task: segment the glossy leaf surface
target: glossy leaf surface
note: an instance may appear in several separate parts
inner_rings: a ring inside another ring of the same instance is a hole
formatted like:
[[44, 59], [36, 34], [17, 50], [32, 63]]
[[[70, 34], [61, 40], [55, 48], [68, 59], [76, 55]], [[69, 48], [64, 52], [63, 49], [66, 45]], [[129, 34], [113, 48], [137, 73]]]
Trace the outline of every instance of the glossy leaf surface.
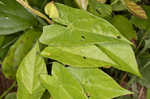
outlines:
[[40, 99], [45, 90], [45, 89], [41, 84], [40, 79], [39, 81], [40, 74], [45, 74], [47, 73], [46, 66], [46, 65], [43, 58], [39, 55], [39, 46], [37, 42], [36, 44], [33, 48], [27, 55], [23, 60], [21, 63], [17, 72], [17, 80], [18, 86], [17, 99]]
[[8, 54], [5, 58], [2, 65], [3, 73], [4, 73], [6, 77], [11, 78], [15, 78], [15, 76], [17, 69], [20, 64], [20, 63], [25, 56], [29, 51], [35, 43], [41, 34], [41, 32], [37, 30], [28, 30], [28, 31], [21, 35], [21, 37], [16, 41], [14, 45], [11, 46], [8, 52]]
[[34, 17], [24, 8], [19, 4], [15, 1], [17, 0], [0, 0], [1, 1], [0, 6], [0, 35], [5, 35], [14, 33], [19, 31], [24, 30], [36, 24], [37, 23]]

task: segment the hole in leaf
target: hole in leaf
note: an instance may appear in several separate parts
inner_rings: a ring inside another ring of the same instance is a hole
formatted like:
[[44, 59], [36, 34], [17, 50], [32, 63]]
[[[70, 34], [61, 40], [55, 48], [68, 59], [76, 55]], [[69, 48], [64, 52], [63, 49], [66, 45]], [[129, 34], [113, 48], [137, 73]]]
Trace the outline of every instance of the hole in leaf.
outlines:
[[85, 36], [81, 35], [83, 36], [81, 36], [82, 40], [85, 40]]
[[86, 95], [89, 99], [90, 95], [89, 92], [88, 94], [87, 92]]
[[121, 37], [119, 36], [116, 37], [119, 39], [121, 39]]
[[69, 65], [65, 65], [65, 67], [69, 67]]
[[87, 59], [87, 57], [83, 56], [83, 59]]

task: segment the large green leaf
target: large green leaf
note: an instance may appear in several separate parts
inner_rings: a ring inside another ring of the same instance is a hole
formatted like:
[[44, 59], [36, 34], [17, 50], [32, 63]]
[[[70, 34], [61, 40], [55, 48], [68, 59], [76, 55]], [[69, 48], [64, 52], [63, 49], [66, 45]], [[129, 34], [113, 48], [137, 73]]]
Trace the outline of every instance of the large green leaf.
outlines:
[[131, 73], [135, 74], [139, 76], [140, 76], [140, 74], [138, 70], [137, 65], [134, 54], [131, 47], [125, 43], [121, 43], [120, 42], [116, 43], [108, 43], [100, 44], [96, 46], [92, 45], [87, 46], [69, 47], [57, 47], [51, 46], [53, 47], [47, 47], [42, 53], [43, 56], [51, 58], [59, 61], [65, 64], [77, 67], [102, 67], [112, 66], [121, 70], [130, 72]]
[[85, 94], [83, 89], [78, 81], [73, 77], [72, 78], [71, 74], [63, 67], [64, 66], [58, 63], [54, 63], [53, 65], [52, 76], [48, 75], [43, 75], [39, 76], [41, 77], [41, 82], [44, 84], [42, 85], [46, 87], [51, 94], [53, 99], [87, 99], [86, 94]]
[[40, 99], [45, 90], [45, 89], [41, 84], [39, 78], [41, 76], [39, 75], [44, 73], [45, 74], [47, 73], [46, 66], [46, 65], [43, 58], [39, 55], [40, 50], [39, 47], [38, 43], [36, 43], [32, 50], [31, 50], [23, 60], [21, 63], [19, 68], [17, 72], [17, 78], [18, 88], [17, 95], [17, 99]]
[[16, 0], [0, 0], [1, 1], [0, 6], [0, 35], [5, 35], [14, 33], [28, 28], [37, 23], [35, 19], [29, 12], [16, 2]]
[[122, 88], [109, 76], [101, 70], [97, 69], [85, 69], [71, 68], [67, 68], [69, 72], [71, 72], [74, 77], [80, 82], [88, 96], [91, 98], [89, 99], [111, 99], [115, 97], [116, 97], [123, 95], [130, 94], [132, 93]]
[[15, 76], [17, 69], [19, 65], [22, 60], [32, 47], [36, 41], [39, 37], [41, 33], [40, 31], [36, 30], [29, 30], [23, 34], [16, 42], [16, 43], [11, 46], [9, 50], [8, 54], [5, 58], [2, 65], [3, 65], [2, 67], [3, 73], [4, 73], [6, 77], [13, 78], [15, 78]]
[[[61, 25], [52, 25], [44, 27], [44, 31], [40, 39], [40, 42], [44, 44], [51, 45], [77, 45], [90, 44], [102, 42], [108, 42], [117, 41], [122, 42], [120, 41], [129, 42], [129, 41], [124, 38], [115, 27], [105, 20], [101, 18], [95, 16], [83, 10], [73, 8], [60, 4], [56, 4], [56, 6], [59, 12], [59, 18], [55, 18], [54, 20], [60, 24], [63, 24]], [[51, 10], [50, 8], [49, 10]], [[49, 16], [51, 16], [50, 14]]]
[[128, 20], [126, 17], [119, 15], [117, 15], [113, 17], [111, 21], [111, 22], [120, 32], [120, 34], [121, 32], [123, 36], [124, 35], [127, 39], [132, 40], [134, 39], [135, 41], [136, 37], [136, 33], [135, 30], [134, 30], [132, 25]]
[[53, 63], [52, 76], [46, 75], [41, 75], [41, 80], [46, 89], [47, 87], [49, 91], [51, 94], [53, 99], [87, 99], [86, 94], [89, 98], [90, 99], [110, 99], [119, 96], [127, 94], [131, 94], [132, 93], [122, 88], [110, 77], [102, 71], [98, 69], [88, 69], [70, 68], [65, 68], [64, 65], [62, 65], [58, 63]]

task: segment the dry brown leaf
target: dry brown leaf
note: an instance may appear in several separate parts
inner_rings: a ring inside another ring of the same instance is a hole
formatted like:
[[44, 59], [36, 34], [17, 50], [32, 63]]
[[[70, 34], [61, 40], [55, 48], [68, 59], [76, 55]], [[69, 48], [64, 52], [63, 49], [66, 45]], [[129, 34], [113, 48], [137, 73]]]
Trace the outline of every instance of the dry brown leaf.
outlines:
[[142, 7], [138, 5], [134, 2], [130, 0], [122, 0], [123, 2], [123, 3], [132, 14], [138, 17], [143, 19], [147, 19], [147, 16], [145, 12]]

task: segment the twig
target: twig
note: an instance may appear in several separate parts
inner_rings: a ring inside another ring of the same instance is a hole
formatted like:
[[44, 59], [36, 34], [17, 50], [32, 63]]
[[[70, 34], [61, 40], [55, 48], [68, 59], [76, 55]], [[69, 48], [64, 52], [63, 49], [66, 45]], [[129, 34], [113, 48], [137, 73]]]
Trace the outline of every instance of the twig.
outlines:
[[140, 90], [139, 94], [138, 99], [143, 99], [141, 98], [144, 90], [144, 88], [143, 86]]
[[49, 19], [49, 18], [39, 11], [35, 9], [32, 8], [26, 1], [20, 0], [15, 0], [22, 5], [24, 7], [30, 10], [31, 10], [31, 12], [38, 16], [39, 16], [44, 19], [50, 24], [54, 23]]
[[12, 85], [0, 96], [0, 99], [4, 99], [2, 98], [7, 95], [16, 85], [16, 81], [14, 81]]

